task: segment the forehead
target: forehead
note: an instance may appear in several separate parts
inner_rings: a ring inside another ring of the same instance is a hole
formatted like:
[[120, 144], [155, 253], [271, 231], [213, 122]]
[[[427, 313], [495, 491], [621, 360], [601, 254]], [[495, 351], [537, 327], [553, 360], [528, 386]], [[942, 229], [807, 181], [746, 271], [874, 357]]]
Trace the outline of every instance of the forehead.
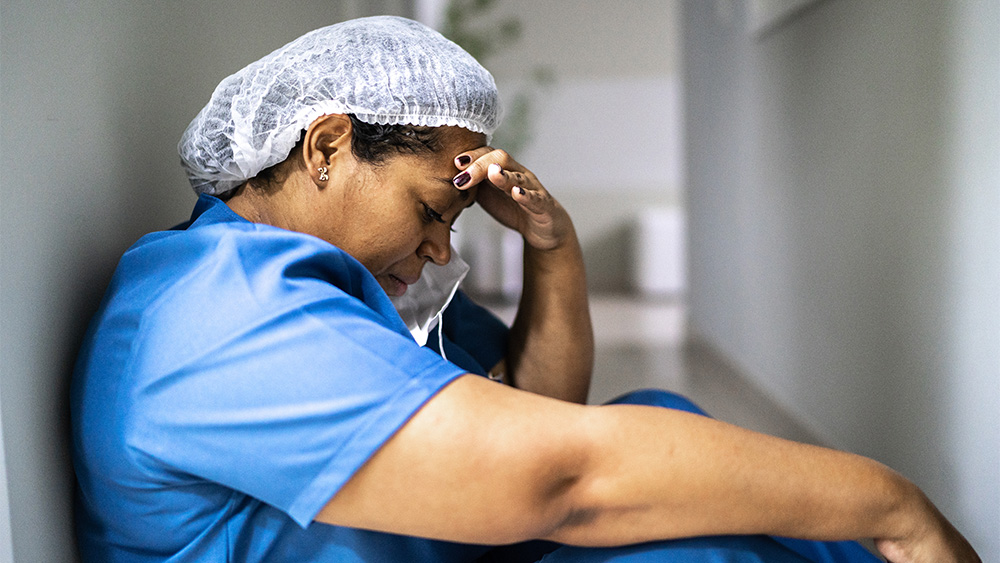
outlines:
[[449, 208], [461, 204], [462, 208], [474, 203], [478, 188], [472, 187], [461, 190], [454, 185], [453, 180], [459, 170], [450, 162], [450, 170], [446, 166], [426, 168], [422, 166], [410, 170], [410, 180], [416, 180], [415, 185], [422, 196], [430, 199], [439, 205], [444, 205]]
[[439, 132], [439, 140], [444, 144], [450, 144], [455, 145], [451, 148], [457, 148], [461, 146], [467, 145], [467, 148], [459, 148], [460, 152], [463, 150], [469, 150], [486, 145], [486, 135], [456, 126], [442, 126], [438, 128]]
[[485, 134], [473, 132], [463, 128], [452, 126], [442, 126], [433, 129], [433, 136], [423, 143], [423, 150], [411, 152], [403, 150], [389, 156], [388, 160], [406, 160], [410, 165], [417, 164], [426, 168], [445, 168], [449, 170], [455, 169], [454, 159], [458, 154], [480, 148], [485, 146], [486, 138]]
[[485, 135], [458, 127], [446, 126], [440, 128], [438, 149], [431, 154], [411, 155], [400, 155], [393, 160], [401, 166], [392, 166], [398, 173], [409, 175], [411, 182], [415, 180], [442, 198], [453, 198], [457, 201], [470, 202], [474, 200], [475, 189], [458, 190], [453, 183], [453, 178], [460, 171], [455, 165], [454, 159], [461, 153], [484, 146], [486, 139]]

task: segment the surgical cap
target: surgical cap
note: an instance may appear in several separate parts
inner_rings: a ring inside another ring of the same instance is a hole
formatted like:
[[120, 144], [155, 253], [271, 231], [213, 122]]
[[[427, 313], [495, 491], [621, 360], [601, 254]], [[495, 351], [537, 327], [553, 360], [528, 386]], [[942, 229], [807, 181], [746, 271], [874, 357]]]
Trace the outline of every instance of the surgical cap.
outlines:
[[418, 126], [459, 126], [490, 137], [499, 123], [500, 111], [496, 86], [490, 73], [462, 48], [418, 22], [399, 17], [379, 16], [344, 22], [310, 32], [227, 78], [216, 88], [207, 106], [196, 116], [183, 135], [177, 149], [192, 186], [198, 193], [219, 194], [232, 190], [265, 169], [286, 159], [303, 131], [317, 118], [327, 114], [350, 114], [369, 124], [406, 124]]

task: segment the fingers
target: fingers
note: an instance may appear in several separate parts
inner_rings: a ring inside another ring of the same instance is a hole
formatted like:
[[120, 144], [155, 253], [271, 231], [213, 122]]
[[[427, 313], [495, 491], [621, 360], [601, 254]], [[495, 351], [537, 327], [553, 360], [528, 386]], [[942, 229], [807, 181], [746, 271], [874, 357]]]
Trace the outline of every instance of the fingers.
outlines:
[[519, 164], [504, 151], [487, 147], [483, 147], [455, 156], [455, 166], [461, 170], [453, 179], [454, 185], [460, 190], [479, 185], [477, 200], [484, 210], [500, 223], [521, 233], [526, 243], [534, 248], [545, 250], [559, 247], [573, 235], [572, 224], [567, 213], [540, 183], [534, 174]]
[[482, 169], [489, 165], [480, 165], [479, 160], [484, 156], [494, 151], [491, 147], [485, 146], [473, 150], [462, 153], [455, 157], [454, 161], [457, 168], [461, 171], [453, 178], [453, 184], [459, 189], [467, 189], [478, 184], [482, 179], [483, 174]]
[[529, 211], [542, 214], [547, 209], [546, 202], [551, 198], [532, 173], [511, 158], [505, 151], [493, 149], [489, 147], [481, 147], [461, 154], [455, 158], [455, 165], [462, 171], [452, 180], [457, 188], [463, 189], [480, 184], [485, 181], [507, 194], [516, 202]]
[[[487, 147], [477, 149], [460, 154], [455, 159], [455, 166], [461, 170], [454, 178], [453, 183], [458, 189], [466, 189], [487, 180], [496, 187], [509, 193], [516, 184], [529, 190], [541, 187], [534, 175], [525, 169], [504, 151]], [[499, 165], [499, 171], [491, 175], [490, 170], [491, 165]]]
[[487, 171], [487, 180], [499, 189], [509, 194], [512, 199], [527, 211], [537, 215], [551, 212], [553, 203], [551, 195], [532, 177], [524, 173], [517, 171], [504, 170], [499, 164], [489, 164]]
[[500, 164], [492, 163], [487, 166], [487, 178], [493, 185], [502, 190], [510, 192], [515, 187], [525, 187], [532, 188], [532, 179], [522, 172], [514, 170], [506, 170]]
[[473, 150], [462, 153], [455, 157], [455, 166], [460, 170], [464, 170], [474, 161], [486, 154], [494, 150], [488, 146], [484, 146]]

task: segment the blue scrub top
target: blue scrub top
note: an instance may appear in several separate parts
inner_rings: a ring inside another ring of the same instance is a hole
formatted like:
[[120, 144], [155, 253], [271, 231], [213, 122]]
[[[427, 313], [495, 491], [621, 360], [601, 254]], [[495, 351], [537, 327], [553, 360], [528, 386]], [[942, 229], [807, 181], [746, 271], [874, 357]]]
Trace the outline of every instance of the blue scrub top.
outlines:
[[[410, 416], [447, 384], [468, 371], [484, 374], [503, 354], [507, 327], [460, 296], [444, 318], [446, 354], [461, 367], [416, 344], [380, 286], [365, 268], [345, 252], [315, 237], [246, 221], [217, 198], [201, 196], [189, 224], [143, 237], [124, 254], [84, 342], [75, 371], [71, 396], [73, 459], [78, 479], [77, 524], [79, 546], [84, 561], [295, 561], [471, 561], [487, 548], [335, 527], [311, 522], [320, 509]], [[470, 311], [482, 332], [469, 331], [459, 312]]]

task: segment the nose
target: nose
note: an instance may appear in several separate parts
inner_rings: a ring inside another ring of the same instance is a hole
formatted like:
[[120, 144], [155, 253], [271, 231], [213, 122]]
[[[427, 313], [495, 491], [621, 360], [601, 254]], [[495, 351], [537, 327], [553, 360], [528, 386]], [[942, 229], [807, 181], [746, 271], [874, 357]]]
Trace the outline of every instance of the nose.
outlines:
[[418, 254], [422, 257], [428, 259], [437, 265], [445, 265], [450, 261], [451, 253], [450, 236], [451, 232], [448, 225], [439, 224], [434, 226], [423, 241], [418, 249]]

